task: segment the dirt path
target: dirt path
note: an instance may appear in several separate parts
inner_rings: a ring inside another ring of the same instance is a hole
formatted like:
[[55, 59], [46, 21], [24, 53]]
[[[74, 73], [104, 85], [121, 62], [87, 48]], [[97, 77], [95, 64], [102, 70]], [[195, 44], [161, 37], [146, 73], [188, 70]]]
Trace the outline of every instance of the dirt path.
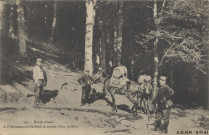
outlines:
[[[47, 68], [47, 74], [49, 79], [46, 89], [45, 87], [45, 91], [56, 96], [55, 100], [52, 98], [47, 99], [44, 104], [41, 105], [40, 108], [33, 108], [33, 103], [34, 97], [27, 97], [29, 102], [15, 102], [1, 103], [0, 108], [0, 134], [5, 135], [9, 134], [20, 135], [53, 134], [74, 135], [78, 134], [81, 135], [85, 134], [106, 135], [123, 135], [127, 134], [140, 135], [144, 135], [148, 134], [152, 135], [156, 135], [161, 134], [152, 130], [154, 126], [150, 125], [147, 129], [148, 120], [147, 115], [140, 113], [135, 117], [127, 111], [131, 107], [131, 103], [125, 97], [121, 95], [116, 95], [117, 105], [124, 109], [119, 109], [117, 113], [112, 113], [112, 109], [111, 106], [108, 106], [106, 101], [102, 100], [98, 100], [88, 106], [89, 105], [80, 106], [81, 92], [81, 87], [75, 84], [79, 74], [71, 72], [56, 71], [52, 68]], [[169, 130], [169, 135], [175, 134], [179, 131], [192, 131], [193, 133], [204, 129], [198, 126], [201, 124], [197, 121], [203, 116], [209, 116], [208, 112], [201, 109], [189, 110], [173, 109], [171, 115]], [[102, 88], [102, 83], [94, 86], [96, 88], [97, 92], [101, 92]], [[32, 89], [32, 82], [28, 81], [24, 83], [28, 85], [27, 89]], [[61, 89], [62, 84], [67, 82], [67, 84]], [[150, 124], [153, 123], [154, 119], [151, 119]]]

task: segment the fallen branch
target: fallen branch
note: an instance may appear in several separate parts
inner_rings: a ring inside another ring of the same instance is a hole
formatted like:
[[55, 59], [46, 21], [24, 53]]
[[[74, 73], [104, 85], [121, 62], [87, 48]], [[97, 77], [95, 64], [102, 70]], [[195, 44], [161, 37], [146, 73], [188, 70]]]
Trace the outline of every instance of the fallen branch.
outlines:
[[[63, 83], [61, 86], [61, 90], [62, 90], [64, 86], [70, 84], [68, 83], [76, 84], [74, 85], [80, 86], [82, 86], [74, 82], [69, 82], [69, 83], [67, 82]], [[75, 92], [75, 89], [74, 90]], [[76, 88], [76, 90], [77, 90], [77, 89]]]
[[45, 52], [32, 47], [28, 46], [27, 45], [28, 48], [34, 51], [39, 52], [48, 56], [49, 56], [53, 57], [58, 58], [58, 56]]

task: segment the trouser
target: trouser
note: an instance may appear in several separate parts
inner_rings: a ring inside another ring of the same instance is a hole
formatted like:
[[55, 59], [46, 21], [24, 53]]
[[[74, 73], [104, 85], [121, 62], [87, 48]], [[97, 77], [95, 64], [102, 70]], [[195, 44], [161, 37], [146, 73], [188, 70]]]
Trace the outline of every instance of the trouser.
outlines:
[[160, 110], [157, 115], [158, 115], [158, 117], [156, 121], [155, 122], [155, 130], [160, 130], [162, 132], [167, 133], [168, 132], [169, 118], [170, 113], [170, 109], [166, 108], [167, 109]]
[[38, 84], [35, 84], [35, 90], [34, 88], [35, 94], [35, 100], [34, 105], [37, 106], [39, 105], [41, 96], [43, 96], [44, 93], [42, 92], [44, 92], [43, 87], [44, 80], [40, 79], [38, 80]]
[[82, 89], [82, 93], [81, 104], [83, 104], [90, 103], [89, 98], [90, 100], [90, 95], [91, 85], [85, 85], [87, 86], [83, 86]]

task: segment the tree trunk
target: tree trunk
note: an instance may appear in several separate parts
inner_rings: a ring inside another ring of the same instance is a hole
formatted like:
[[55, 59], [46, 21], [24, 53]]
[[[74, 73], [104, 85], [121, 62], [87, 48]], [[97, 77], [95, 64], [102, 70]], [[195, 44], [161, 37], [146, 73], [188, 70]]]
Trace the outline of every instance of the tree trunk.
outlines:
[[120, 66], [121, 64], [122, 50], [122, 36], [123, 22], [123, 14], [122, 10], [123, 6], [123, 2], [119, 2], [119, 6], [118, 17], [118, 22], [119, 20], [118, 24], [118, 28], [117, 31], [118, 29], [117, 34], [117, 64], [115, 65]]
[[[158, 85], [158, 80], [157, 82], [158, 74], [158, 69], [159, 71], [158, 67], [158, 63], [159, 61], [157, 49], [158, 43], [158, 37], [156, 37], [154, 43], [154, 50], [153, 48], [154, 54], [154, 77], [153, 81], [154, 91], [153, 95], [154, 93], [154, 98], [157, 94], [157, 90], [156, 92], [157, 89], [156, 89]], [[157, 0], [154, 0], [154, 6], [153, 11], [154, 23], [156, 30], [157, 31], [158, 31], [158, 27], [157, 24], [158, 26], [157, 9]]]
[[93, 60], [92, 56], [93, 50], [92, 52], [93, 36], [93, 31], [95, 16], [95, 11], [94, 6], [96, 2], [95, 0], [86, 0], [86, 25], [85, 42], [85, 62], [84, 71], [89, 70], [89, 75], [92, 75], [93, 71]]
[[[102, 67], [104, 72], [106, 73], [106, 48], [107, 42], [106, 38], [107, 40], [107, 35], [105, 30], [102, 30], [101, 33], [101, 56], [100, 54], [101, 58], [101, 61], [100, 59], [101, 64], [101, 68]], [[106, 29], [104, 26], [103, 29]]]
[[45, 26], [46, 27], [47, 27], [48, 19], [47, 14], [48, 6], [46, 2], [44, 5], [45, 10], [44, 8], [45, 12], [44, 20]]
[[44, 4], [44, 12], [43, 10], [44, 18], [44, 28], [43, 39], [47, 39], [47, 41], [49, 37], [50, 39], [49, 33], [50, 35], [50, 29], [49, 31], [50, 27], [49, 29], [49, 22], [48, 24], [49, 20], [48, 15], [49, 14], [48, 9], [48, 3], [46, 2], [42, 3]]
[[[108, 63], [107, 68], [107, 74], [112, 74], [112, 70], [114, 66], [114, 59], [113, 61], [114, 55], [114, 29], [110, 29], [108, 32], [108, 42], [107, 40], [108, 45], [107, 52], [106, 51], [107, 59], [107, 65]], [[111, 27], [113, 26], [111, 25], [110, 25]]]
[[113, 50], [114, 48], [113, 53], [113, 67], [116, 67], [117, 65], [117, 54], [116, 56], [117, 52], [117, 36], [118, 32], [117, 34], [118, 29], [117, 31], [117, 26], [114, 27], [114, 33], [113, 31], [114, 35], [114, 46]]
[[133, 81], [135, 78], [135, 74], [134, 69], [135, 63], [133, 59], [132, 59], [130, 63], [130, 67], [129, 65], [130, 69], [130, 73], [131, 77], [130, 77]]
[[81, 36], [80, 32], [81, 27], [80, 29], [80, 27], [81, 23], [80, 25], [80, 20], [81, 16], [80, 15], [81, 10], [81, 6], [79, 3], [76, 13], [76, 19], [75, 24], [76, 22], [75, 27], [75, 32], [74, 37], [75, 45], [75, 49], [79, 49], [80, 39], [80, 34]]
[[174, 73], [173, 69], [173, 65], [171, 63], [171, 67], [170, 78], [170, 83], [172, 84], [170, 84], [173, 89], [174, 80], [173, 77], [173, 71]]
[[57, 1], [55, 0], [54, 3], [53, 16], [53, 20], [51, 28], [51, 33], [50, 40], [52, 41], [54, 38], [54, 34], [56, 26], [56, 21], [57, 7]]
[[4, 35], [4, 30], [2, 30], [6, 27], [3, 26], [5, 22], [4, 23], [5, 19], [3, 17], [4, 10], [4, 6], [3, 2], [0, 2], [0, 84], [4, 83], [3, 82], [2, 78], [3, 79], [2, 75], [3, 71], [3, 69], [2, 71], [3, 67], [2, 64], [3, 66], [3, 61], [2, 56], [3, 58], [3, 46], [2, 43], [3, 45], [2, 38], [3, 33]]
[[8, 59], [10, 55], [9, 53], [8, 46], [6, 43], [7, 39], [8, 41], [9, 29], [9, 5], [7, 1], [0, 1], [0, 84], [2, 84], [6, 83], [7, 80], [10, 80], [10, 67], [8, 63]]
[[[100, 39], [99, 42], [99, 52], [98, 50], [100, 58], [99, 61], [99, 65], [104, 69], [102, 70], [106, 73], [107, 64], [106, 66], [107, 52], [106, 54], [107, 47], [107, 30], [108, 32], [107, 28], [108, 30], [105, 20], [101, 18], [103, 16], [99, 17], [98, 17], [97, 21], [98, 21], [99, 30], [98, 34]], [[101, 7], [101, 9], [99, 9], [98, 14], [101, 13], [99, 14], [104, 14], [105, 9], [104, 11]]]
[[15, 5], [11, 5], [10, 9], [10, 13], [9, 28], [9, 36], [12, 38], [16, 38], [16, 35], [17, 31], [16, 33], [17, 29], [16, 31], [17, 25], [16, 27], [17, 22], [16, 24], [17, 17], [17, 13], [16, 10], [17, 12], [17, 7]]
[[16, 1], [17, 7], [17, 12], [18, 20], [17, 18], [18, 22], [18, 33], [19, 45], [19, 49], [20, 55], [25, 55], [26, 53], [26, 42], [27, 38], [25, 30], [25, 21], [24, 12], [24, 8], [23, 3], [18, 0]]

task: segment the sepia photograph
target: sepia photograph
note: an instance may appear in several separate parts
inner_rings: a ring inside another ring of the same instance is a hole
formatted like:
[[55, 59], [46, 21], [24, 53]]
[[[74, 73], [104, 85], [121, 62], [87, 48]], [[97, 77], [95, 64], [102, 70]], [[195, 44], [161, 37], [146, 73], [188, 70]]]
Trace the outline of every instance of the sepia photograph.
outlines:
[[209, 0], [0, 0], [0, 135], [166, 135], [209, 135], [209, 71]]

